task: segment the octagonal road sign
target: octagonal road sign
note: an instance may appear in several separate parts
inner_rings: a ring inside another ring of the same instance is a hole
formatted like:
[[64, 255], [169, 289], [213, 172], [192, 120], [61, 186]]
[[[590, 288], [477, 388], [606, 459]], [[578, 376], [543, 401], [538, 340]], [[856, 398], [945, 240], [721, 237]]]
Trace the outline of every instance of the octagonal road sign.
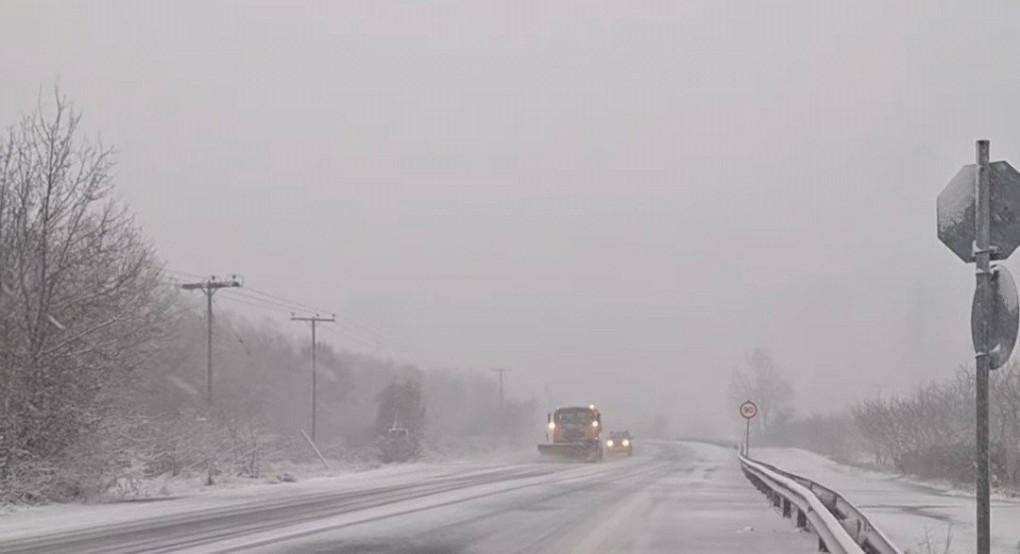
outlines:
[[748, 419], [748, 420], [754, 418], [758, 412], [758, 408], [756, 404], [749, 400], [741, 404], [739, 408], [740, 414], [743, 418]]
[[[989, 314], [989, 369], [996, 369], [1004, 365], [1008, 360], [1016, 342], [1020, 312], [1020, 302], [1015, 281], [1010, 272], [1003, 266], [996, 264], [991, 269], [992, 304]], [[975, 291], [972, 307], [972, 339], [977, 351], [977, 345], [978, 295]]]
[[[973, 247], [976, 235], [975, 212], [975, 181], [977, 166], [973, 164], [964, 166], [938, 196], [937, 203], [938, 238], [966, 263], [975, 262]], [[1020, 173], [1004, 160], [990, 163], [989, 170], [989, 181], [991, 200], [990, 243], [995, 249], [991, 254], [991, 260], [1005, 260], [1020, 244]]]

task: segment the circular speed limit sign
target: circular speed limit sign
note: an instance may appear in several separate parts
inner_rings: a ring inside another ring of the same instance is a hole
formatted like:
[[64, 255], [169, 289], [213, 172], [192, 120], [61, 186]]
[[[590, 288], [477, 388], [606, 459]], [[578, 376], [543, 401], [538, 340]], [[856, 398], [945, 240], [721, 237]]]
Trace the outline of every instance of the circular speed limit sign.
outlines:
[[749, 400], [740, 405], [739, 410], [742, 417], [749, 420], [756, 416], [758, 412], [758, 408], [756, 404]]

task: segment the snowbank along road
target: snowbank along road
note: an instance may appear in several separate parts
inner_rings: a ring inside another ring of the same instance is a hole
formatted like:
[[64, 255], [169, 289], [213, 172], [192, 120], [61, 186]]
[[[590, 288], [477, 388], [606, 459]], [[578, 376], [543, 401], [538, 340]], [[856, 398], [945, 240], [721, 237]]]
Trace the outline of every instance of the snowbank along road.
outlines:
[[154, 503], [45, 509], [7, 515], [0, 531], [0, 552], [120, 553], [135, 552], [294, 552], [317, 553], [396, 552], [568, 553], [573, 552], [814, 553], [816, 537], [799, 531], [770, 508], [764, 498], [744, 479], [732, 450], [698, 443], [643, 443], [637, 455], [600, 464], [533, 462], [512, 465], [468, 464], [413, 465], [291, 485], [264, 486]]
[[[954, 491], [909, 481], [892, 474], [875, 472], [841, 464], [818, 454], [797, 449], [783, 448], [759, 448], [752, 451], [755, 458], [816, 481], [839, 492], [859, 509], [899, 547], [910, 552], [971, 552], [976, 541], [974, 530], [975, 501], [972, 492]], [[1020, 501], [999, 497], [992, 500], [992, 552], [998, 554], [1016, 554], [1020, 549]]]

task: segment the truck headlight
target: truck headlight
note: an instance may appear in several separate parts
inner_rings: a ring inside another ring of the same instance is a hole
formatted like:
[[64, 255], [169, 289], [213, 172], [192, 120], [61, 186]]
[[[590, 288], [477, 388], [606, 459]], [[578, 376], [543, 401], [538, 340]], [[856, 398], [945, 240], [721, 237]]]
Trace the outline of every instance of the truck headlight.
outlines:
[[625, 448], [626, 447], [630, 445], [630, 441], [626, 439], [625, 438], [622, 442], [622, 444]]
[[592, 426], [597, 428], [599, 426], [599, 422], [596, 420], [592, 422]]
[[612, 440], [607, 440], [606, 443], [607, 447], [613, 447], [614, 443], [614, 441]]
[[553, 422], [549, 422], [547, 426], [549, 430], [554, 430], [555, 428], [555, 423]]

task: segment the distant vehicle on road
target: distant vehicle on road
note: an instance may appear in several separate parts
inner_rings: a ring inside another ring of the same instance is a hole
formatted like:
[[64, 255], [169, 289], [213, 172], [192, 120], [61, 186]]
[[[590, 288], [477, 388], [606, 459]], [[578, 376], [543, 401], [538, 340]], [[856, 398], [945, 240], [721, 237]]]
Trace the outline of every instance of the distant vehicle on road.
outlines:
[[420, 453], [420, 446], [416, 438], [405, 428], [401, 426], [395, 421], [392, 427], [385, 436], [380, 437], [379, 444], [381, 455], [381, 460], [385, 463], [410, 461], [417, 458]]
[[605, 448], [608, 454], [613, 454], [620, 453], [629, 456], [633, 455], [633, 439], [629, 431], [624, 431], [620, 432], [611, 432], [605, 442]]
[[586, 407], [569, 407], [559, 408], [547, 415], [547, 443], [538, 445], [538, 449], [541, 455], [582, 461], [597, 462], [603, 459], [603, 449], [601, 441], [601, 414], [593, 404]]

